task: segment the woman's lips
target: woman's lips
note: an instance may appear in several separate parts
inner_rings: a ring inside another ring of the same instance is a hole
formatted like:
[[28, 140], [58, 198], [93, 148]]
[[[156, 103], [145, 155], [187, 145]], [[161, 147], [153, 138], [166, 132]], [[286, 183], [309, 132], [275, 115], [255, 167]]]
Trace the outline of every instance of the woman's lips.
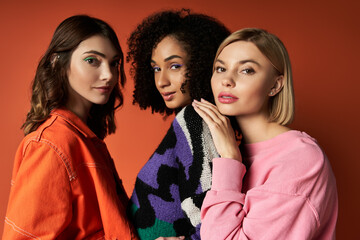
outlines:
[[171, 101], [174, 97], [176, 92], [165, 92], [160, 94], [162, 95], [164, 100], [167, 101]]
[[102, 93], [109, 93], [111, 91], [111, 87], [107, 86], [103, 86], [105, 87], [96, 87], [96, 89], [100, 91]]
[[228, 104], [236, 102], [238, 99], [238, 98], [230, 93], [226, 92], [221, 92], [218, 96], [218, 101], [221, 103]]

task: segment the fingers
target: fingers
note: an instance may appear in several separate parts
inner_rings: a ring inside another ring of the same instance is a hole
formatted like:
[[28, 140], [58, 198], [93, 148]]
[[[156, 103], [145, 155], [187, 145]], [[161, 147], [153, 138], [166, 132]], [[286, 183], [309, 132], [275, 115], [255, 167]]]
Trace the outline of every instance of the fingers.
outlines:
[[222, 115], [219, 111], [216, 106], [202, 99], [201, 102], [194, 100], [193, 105], [195, 110], [203, 119], [208, 126], [210, 131], [216, 148], [221, 157], [235, 159], [241, 161], [241, 155], [235, 137], [234, 131], [232, 128], [230, 121], [227, 117]]
[[193, 105], [194, 109], [205, 122], [207, 125], [212, 124], [213, 120], [212, 119], [203, 109], [198, 107], [195, 103], [191, 104]]
[[219, 111], [217, 107], [213, 104], [203, 99], [202, 98], [200, 102], [196, 100], [194, 100], [194, 101], [196, 105], [196, 106], [205, 108], [209, 110], [219, 118], [223, 117], [223, 116]]
[[198, 113], [204, 120], [208, 125], [214, 123], [220, 125], [225, 123], [226, 126], [227, 124], [227, 118], [220, 113], [216, 106], [202, 99], [201, 102], [194, 100], [193, 104], [194, 108]]

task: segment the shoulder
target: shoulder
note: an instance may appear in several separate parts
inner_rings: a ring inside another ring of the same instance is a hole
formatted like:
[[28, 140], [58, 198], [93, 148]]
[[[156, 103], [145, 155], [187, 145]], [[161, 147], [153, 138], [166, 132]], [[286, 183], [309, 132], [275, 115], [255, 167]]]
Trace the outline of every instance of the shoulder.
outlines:
[[271, 160], [268, 164], [264, 163], [271, 171], [269, 181], [280, 185], [282, 190], [288, 188], [284, 186], [289, 186], [293, 189], [289, 191], [300, 193], [302, 192], [308, 195], [308, 191], [313, 188], [315, 184], [321, 184], [322, 181], [326, 182], [331, 174], [332, 170], [325, 154], [318, 144], [317, 141], [306, 133], [292, 130], [281, 135], [272, 140], [272, 146], [270, 151], [266, 153]]
[[71, 161], [69, 160], [69, 156], [64, 151], [62, 145], [58, 144], [57, 137], [51, 138], [51, 136], [44, 138], [41, 136], [41, 132], [37, 130], [29, 134], [23, 139], [18, 148], [15, 157], [13, 172], [13, 178], [18, 175], [18, 172], [22, 169], [26, 171], [30, 171], [32, 173], [45, 170], [49, 172], [53, 172], [53, 177], [57, 176], [59, 177], [63, 173], [67, 174], [69, 182], [72, 181], [75, 177]]
[[176, 122], [182, 127], [186, 127], [190, 125], [201, 126], [203, 121], [202, 120], [202, 119], [196, 112], [192, 106], [193, 105], [187, 105], [189, 106], [185, 106], [176, 116], [174, 120], [174, 122]]
[[192, 105], [187, 105], [189, 106], [184, 107], [176, 116], [172, 124], [175, 129], [177, 128], [187, 136], [187, 138], [193, 138], [202, 137], [206, 136], [206, 138], [211, 137], [210, 131], [207, 125], [199, 115], [197, 114]]
[[212, 151], [216, 149], [213, 145], [213, 141], [211, 133], [208, 126], [204, 121], [198, 114], [194, 109], [192, 105], [188, 105], [181, 110], [177, 115], [173, 122], [172, 126], [173, 126], [174, 130], [179, 137], [182, 135], [183, 141], [187, 141], [188, 144], [196, 147], [200, 146], [214, 148]]
[[293, 130], [282, 134], [275, 139], [274, 138], [274, 143], [278, 145], [277, 141], [280, 140], [279, 147], [282, 150], [278, 152], [288, 157], [286, 159], [301, 160], [302, 163], [308, 162], [314, 163], [314, 161], [318, 161], [322, 162], [326, 157], [323, 151], [318, 144], [316, 140], [306, 133], [298, 131]]
[[270, 164], [274, 165], [276, 174], [279, 178], [281, 176], [287, 179], [302, 179], [307, 176], [315, 181], [318, 176], [320, 175], [323, 170], [325, 165], [327, 165], [327, 157], [314, 138], [303, 132], [293, 130], [282, 134], [272, 140], [272, 145], [268, 153], [272, 159]]
[[84, 147], [83, 146], [86, 139], [82, 133], [80, 132], [73, 126], [59, 116], [54, 115], [47, 120], [35, 131], [29, 134], [24, 138], [18, 151], [24, 156], [29, 153], [39, 155], [39, 156], [45, 154], [56, 156], [64, 164], [68, 167], [73, 164], [71, 163], [73, 154], [78, 154], [79, 150]]
[[42, 160], [57, 162], [65, 167], [69, 175], [70, 179], [75, 179], [77, 169], [81, 166], [87, 166], [87, 164], [96, 164], [96, 166], [104, 165], [106, 169], [105, 159], [110, 158], [105, 144], [102, 140], [98, 139], [94, 133], [79, 119], [70, 112], [63, 110], [61, 111], [56, 111], [35, 131], [27, 135], [19, 146], [17, 154], [17, 161], [20, 163], [24, 161], [35, 161]]
[[210, 161], [214, 158], [219, 156], [216, 150], [216, 148], [213, 142], [212, 136], [207, 124], [203, 120], [194, 109], [192, 105], [188, 105], [181, 110], [177, 115], [172, 125], [178, 141], [182, 143], [179, 146], [179, 150], [183, 151], [188, 148], [191, 152], [195, 160], [196, 159], [206, 159], [206, 161]]
[[334, 214], [337, 210], [337, 199], [336, 180], [330, 163], [325, 153], [318, 143], [316, 139], [304, 132], [294, 131], [292, 139], [289, 139], [289, 150], [285, 157], [283, 160], [285, 168], [282, 169], [282, 173], [286, 178], [281, 179], [293, 187], [293, 192], [307, 197], [320, 216], [320, 221], [326, 221], [324, 217], [327, 213], [324, 213], [329, 209], [333, 209]]
[[65, 119], [57, 115], [53, 115], [46, 121], [34, 132], [33, 137], [36, 141], [49, 144], [54, 145], [65, 150], [65, 149], [72, 148], [79, 144], [79, 143], [84, 141], [85, 137], [84, 133], [83, 133], [73, 124], [70, 123]]
[[305, 132], [295, 131], [294, 136], [292, 142], [290, 139], [289, 143], [290, 147], [289, 146], [288, 158], [293, 160], [291, 163], [294, 169], [301, 174], [301, 173], [305, 176], [309, 176], [311, 175], [316, 176], [317, 181], [321, 181], [322, 178], [325, 181], [336, 180], [332, 171], [331, 165], [324, 150], [321, 148], [316, 139], [312, 137]]
[[289, 169], [289, 174], [293, 175], [293, 177], [305, 180], [313, 179], [309, 183], [315, 181], [322, 176], [327, 176], [323, 173], [328, 169], [329, 163], [326, 155], [318, 144], [316, 140], [305, 132], [295, 131], [290, 131], [288, 137], [284, 141], [282, 156], [279, 155], [286, 169]]

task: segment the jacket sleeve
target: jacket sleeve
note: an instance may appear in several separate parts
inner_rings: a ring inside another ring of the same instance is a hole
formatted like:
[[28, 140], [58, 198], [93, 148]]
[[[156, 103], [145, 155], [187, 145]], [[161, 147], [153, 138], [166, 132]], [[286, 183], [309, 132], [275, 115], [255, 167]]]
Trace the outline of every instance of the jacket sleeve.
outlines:
[[16, 156], [11, 189], [5, 221], [5, 225], [3, 235], [3, 239], [10, 239], [14, 240], [21, 239], [54, 239], [64, 230], [71, 220], [71, 200], [70, 181], [65, 166], [55, 148], [50, 143], [42, 142], [30, 142], [24, 150], [20, 147]]
[[311, 239], [319, 224], [317, 220], [315, 211], [309, 202], [307, 198], [297, 195], [292, 195], [276, 193], [260, 189], [253, 189], [245, 194], [241, 192], [243, 178], [246, 172], [245, 167], [242, 163], [232, 159], [222, 159], [218, 158], [213, 160], [213, 184], [211, 189], [206, 196], [201, 211], [202, 224], [201, 229], [201, 239], [215, 239], [219, 240], [226, 239]]

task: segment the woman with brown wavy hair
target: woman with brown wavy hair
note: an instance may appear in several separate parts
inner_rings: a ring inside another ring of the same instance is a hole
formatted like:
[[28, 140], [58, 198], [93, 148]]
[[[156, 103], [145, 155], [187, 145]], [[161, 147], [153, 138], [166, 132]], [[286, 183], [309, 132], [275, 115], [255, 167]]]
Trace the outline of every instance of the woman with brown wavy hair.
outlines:
[[123, 62], [123, 54], [116, 35], [112, 28], [102, 20], [83, 15], [77, 15], [66, 19], [57, 27], [49, 47], [39, 63], [33, 83], [31, 103], [31, 108], [23, 125], [25, 136], [16, 153], [11, 190], [5, 221], [3, 239], [21, 239], [26, 238], [40, 239], [137, 239], [126, 217], [126, 207], [128, 199], [117, 173], [114, 163], [103, 140], [107, 134], [115, 133], [114, 111], [124, 102], [120, 88], [125, 82]]

